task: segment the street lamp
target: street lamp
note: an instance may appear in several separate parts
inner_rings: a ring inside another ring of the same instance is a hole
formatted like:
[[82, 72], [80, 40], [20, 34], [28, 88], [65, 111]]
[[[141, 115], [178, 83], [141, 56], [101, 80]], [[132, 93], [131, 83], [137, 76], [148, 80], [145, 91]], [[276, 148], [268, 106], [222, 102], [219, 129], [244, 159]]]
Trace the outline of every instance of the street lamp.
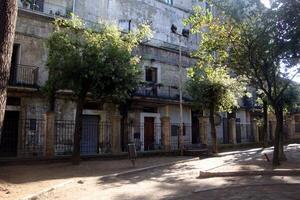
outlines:
[[182, 56], [181, 43], [182, 37], [188, 38], [189, 36], [189, 30], [187, 29], [182, 29], [182, 34], [178, 33], [177, 28], [174, 24], [172, 24], [171, 29], [172, 33], [173, 33], [179, 36], [179, 74], [179, 96], [180, 114], [180, 125], [179, 142], [178, 140], [181, 155], [183, 155], [183, 142], [184, 144], [183, 137], [183, 110], [182, 87]]

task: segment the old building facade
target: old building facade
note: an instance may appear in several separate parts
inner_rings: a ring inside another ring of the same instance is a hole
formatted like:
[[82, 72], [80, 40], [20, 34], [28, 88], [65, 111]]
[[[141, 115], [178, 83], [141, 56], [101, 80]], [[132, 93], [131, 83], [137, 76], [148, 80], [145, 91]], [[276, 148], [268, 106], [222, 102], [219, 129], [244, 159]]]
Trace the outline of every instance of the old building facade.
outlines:
[[[135, 94], [126, 105], [120, 105], [108, 104], [100, 105], [96, 102], [87, 100], [84, 109], [83, 129], [81, 141], [81, 154], [117, 153], [126, 150], [127, 143], [134, 142], [140, 151], [164, 150], [169, 151], [178, 149], [180, 116], [179, 103], [179, 82], [181, 78], [184, 83], [187, 79], [186, 68], [194, 64], [195, 60], [190, 57], [190, 53], [197, 48], [200, 38], [196, 35], [190, 35], [187, 39], [171, 32], [172, 24], [176, 25], [179, 34], [184, 27], [182, 21], [192, 13], [192, 7], [196, 5], [208, 6], [195, 0], [104, 0], [100, 1], [88, 0], [36, 0], [31, 3], [20, 0], [12, 60], [11, 77], [9, 81], [7, 106], [5, 121], [5, 130], [2, 138], [3, 142], [0, 149], [1, 155], [22, 157], [27, 156], [44, 156], [48, 152], [50, 156], [59, 155], [66, 155], [72, 152], [74, 124], [76, 106], [68, 93], [58, 93], [55, 105], [55, 115], [46, 114], [49, 108], [48, 102], [41, 89], [48, 77], [48, 72], [46, 67], [47, 55], [46, 40], [53, 31], [52, 21], [57, 17], [67, 17], [71, 12], [83, 19], [86, 25], [90, 26], [104, 21], [115, 24], [125, 33], [135, 29], [140, 23], [149, 23], [155, 35], [151, 40], [145, 42], [134, 52], [141, 56], [141, 67], [142, 71], [141, 80], [146, 83], [137, 88]], [[254, 140], [252, 123], [253, 118], [248, 111], [248, 107], [241, 102], [242, 108], [231, 118], [226, 114], [220, 114], [217, 129], [218, 138], [220, 143], [250, 142]], [[188, 94], [183, 89], [183, 103], [184, 145], [204, 143], [206, 144], [210, 141], [208, 120], [206, 116], [193, 111]], [[179, 73], [179, 46], [182, 50], [182, 74]]]
[[[126, 150], [127, 142], [136, 142], [140, 151], [155, 150], [170, 146], [172, 136], [174, 141], [173, 148], [178, 148], [179, 112], [179, 85], [180, 76], [178, 67], [179, 53], [179, 36], [170, 32], [171, 25], [175, 24], [179, 30], [183, 29], [182, 20], [189, 16], [193, 5], [197, 5], [197, 1], [160, 1], [156, 0], [134, 1], [113, 0], [97, 1], [85, 0], [81, 1], [65, 0], [37, 0], [30, 4], [25, 1], [19, 1], [19, 8], [13, 54], [11, 76], [9, 81], [7, 109], [5, 123], [6, 132], [3, 136], [3, 141], [9, 145], [1, 147], [1, 153], [16, 156], [36, 155], [44, 154], [47, 142], [45, 114], [49, 107], [48, 102], [43, 93], [42, 88], [49, 74], [46, 67], [47, 57], [47, 50], [45, 41], [53, 31], [52, 21], [58, 16], [65, 17], [72, 12], [84, 20], [87, 25], [91, 25], [104, 21], [116, 24], [125, 33], [136, 28], [141, 23], [150, 23], [154, 33], [153, 39], [145, 41], [135, 52], [142, 57], [141, 66], [143, 73], [140, 79], [147, 83], [137, 88], [136, 93], [128, 104], [123, 106], [109, 104], [99, 105], [94, 102], [87, 102], [83, 111], [84, 117], [82, 139], [82, 153], [93, 154], [110, 151], [115, 152]], [[66, 94], [58, 94], [56, 100], [53, 144], [55, 154], [66, 154], [72, 152], [72, 135], [76, 110], [75, 104]], [[186, 78], [186, 68], [194, 62], [189, 56], [189, 52], [196, 48], [198, 37], [193, 36], [182, 39], [182, 64], [184, 68], [182, 75], [183, 83]], [[191, 108], [184, 92], [183, 109], [183, 121], [185, 125], [184, 132], [187, 144], [192, 142], [192, 122]]]

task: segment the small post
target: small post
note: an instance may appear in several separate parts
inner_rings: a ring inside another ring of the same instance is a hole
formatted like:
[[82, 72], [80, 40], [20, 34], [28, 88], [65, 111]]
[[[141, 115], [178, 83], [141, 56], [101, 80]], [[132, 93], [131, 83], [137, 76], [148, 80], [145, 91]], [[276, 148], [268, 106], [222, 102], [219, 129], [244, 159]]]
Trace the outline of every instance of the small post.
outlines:
[[45, 122], [44, 130], [45, 138], [45, 145], [46, 149], [45, 154], [46, 158], [50, 158], [54, 157], [54, 143], [55, 125], [55, 113], [50, 111], [48, 112], [46, 112], [44, 116]]
[[133, 167], [135, 167], [135, 163], [137, 156], [136, 147], [135, 149], [135, 144], [133, 143], [129, 143], [128, 146], [128, 157], [129, 159], [132, 163]]
[[254, 119], [252, 122], [252, 127], [254, 138], [255, 143], [259, 143], [259, 133], [257, 123], [258, 122]]
[[237, 144], [236, 135], [236, 120], [235, 118], [231, 118], [230, 120], [229, 118], [229, 140], [231, 144]]
[[112, 116], [112, 149], [113, 153], [117, 153], [121, 152], [121, 116], [116, 114]]
[[207, 145], [208, 144], [207, 137], [207, 125], [208, 123], [207, 118], [206, 118], [202, 116], [200, 117], [199, 118], [199, 131], [201, 144]]
[[161, 120], [162, 125], [162, 129], [163, 141], [162, 141], [164, 148], [165, 151], [168, 152], [171, 150], [170, 145], [170, 117], [162, 117]]

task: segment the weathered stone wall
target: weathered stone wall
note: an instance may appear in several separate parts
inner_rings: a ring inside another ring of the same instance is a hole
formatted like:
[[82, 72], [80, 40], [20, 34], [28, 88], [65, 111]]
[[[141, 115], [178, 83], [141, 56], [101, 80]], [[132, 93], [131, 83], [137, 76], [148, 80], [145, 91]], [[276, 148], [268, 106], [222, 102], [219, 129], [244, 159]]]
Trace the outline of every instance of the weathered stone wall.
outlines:
[[47, 101], [44, 100], [46, 99], [41, 98], [23, 97], [21, 100], [21, 119], [43, 119], [43, 115], [48, 109], [48, 105]]
[[[88, 21], [99, 22], [103, 20], [113, 22], [125, 28], [128, 28], [128, 21], [131, 20], [131, 28], [134, 29], [141, 23], [150, 22], [154, 33], [154, 38], [148, 43], [160, 46], [170, 46], [170, 44], [177, 45], [180, 43], [177, 35], [171, 33], [170, 28], [172, 24], [175, 24], [178, 28], [179, 33], [184, 27], [182, 21], [185, 18], [189, 16], [193, 5], [200, 4], [195, 0], [175, 1], [173, 6], [169, 5], [158, 0], [104, 0], [97, 2], [90, 0], [82, 0], [80, 1], [76, 1], [76, 5], [75, 14]], [[190, 48], [195, 48], [199, 39], [197, 36], [191, 36], [190, 41], [183, 40], [183, 46]]]
[[14, 44], [20, 44], [19, 60], [19, 64], [24, 65], [35, 66], [39, 68], [38, 85], [43, 85], [48, 77], [48, 73], [45, 67], [47, 59], [47, 49], [45, 44], [46, 40], [53, 31], [53, 27], [51, 23], [53, 19], [49, 17], [45, 17], [35, 14], [29, 13], [24, 11], [20, 11], [18, 19], [17, 18], [16, 34]]

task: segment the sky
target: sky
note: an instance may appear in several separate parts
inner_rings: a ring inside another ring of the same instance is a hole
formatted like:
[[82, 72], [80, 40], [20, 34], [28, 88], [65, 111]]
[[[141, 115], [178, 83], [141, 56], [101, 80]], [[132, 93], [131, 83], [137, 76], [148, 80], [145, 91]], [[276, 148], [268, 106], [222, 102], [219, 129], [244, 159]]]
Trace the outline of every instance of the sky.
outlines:
[[263, 3], [267, 8], [270, 8], [270, 1], [268, 0], [260, 0], [262, 4]]
[[298, 75], [292, 80], [299, 83], [300, 83], [300, 74], [298, 72]]

